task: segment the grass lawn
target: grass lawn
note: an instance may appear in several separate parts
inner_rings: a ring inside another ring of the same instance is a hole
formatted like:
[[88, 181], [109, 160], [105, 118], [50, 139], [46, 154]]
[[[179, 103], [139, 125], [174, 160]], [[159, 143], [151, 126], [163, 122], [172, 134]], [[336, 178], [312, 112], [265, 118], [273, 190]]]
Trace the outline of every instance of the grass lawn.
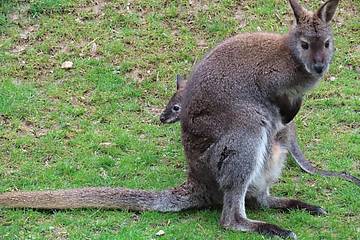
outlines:
[[[100, 186], [152, 189], [164, 189], [181, 184], [186, 178], [186, 165], [181, 143], [179, 124], [160, 125], [158, 116], [175, 89], [175, 74], [188, 74], [195, 62], [217, 43], [240, 32], [251, 31], [286, 32], [292, 18], [291, 11], [285, 0], [164, 1], [156, 0], [111, 1], [97, 0], [36, 0], [24, 1], [0, 0], [0, 192], [19, 190], [35, 190]], [[296, 118], [300, 143], [307, 157], [319, 167], [340, 171], [344, 170], [360, 176], [360, 0], [341, 1], [333, 23], [336, 51], [330, 70], [318, 87], [307, 95], [302, 109]], [[220, 210], [187, 211], [179, 213], [135, 212], [98, 210], [43, 211], [0, 209], [0, 239], [256, 239], [265, 239], [260, 235], [223, 230], [219, 225]], [[301, 211], [282, 213], [275, 210], [248, 211], [248, 217], [278, 224], [294, 231], [300, 239], [360, 239], [360, 188], [343, 180], [313, 176], [304, 173], [290, 160], [278, 185], [273, 188], [274, 195], [295, 197], [324, 207], [328, 212], [328, 216], [316, 217]], [[304, 1], [309, 8], [315, 9], [321, 1]], [[74, 62], [71, 69], [60, 68], [64, 61]], [[160, 230], [165, 231], [165, 235], [158, 237], [154, 235]]]

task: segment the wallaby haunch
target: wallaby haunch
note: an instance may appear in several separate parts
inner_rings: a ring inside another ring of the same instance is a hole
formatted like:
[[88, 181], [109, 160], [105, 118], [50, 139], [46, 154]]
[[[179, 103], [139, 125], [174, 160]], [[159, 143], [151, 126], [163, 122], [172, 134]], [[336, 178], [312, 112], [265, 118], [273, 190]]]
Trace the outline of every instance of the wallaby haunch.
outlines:
[[242, 231], [249, 231], [264, 234], [296, 239], [296, 234], [269, 223], [247, 219], [245, 211], [245, 198], [250, 205], [274, 208], [289, 209], [304, 209], [314, 214], [325, 214], [323, 208], [292, 199], [272, 197], [269, 192], [271, 184], [279, 177], [287, 149], [275, 137], [296, 114], [300, 107], [304, 92], [312, 88], [320, 79], [329, 66], [333, 52], [333, 40], [329, 23], [335, 12], [339, 0], [330, 0], [323, 4], [316, 13], [306, 11], [296, 0], [289, 0], [297, 23], [289, 33], [283, 35], [268, 33], [246, 33], [227, 39], [212, 50], [205, 57], [194, 69], [187, 85], [181, 112], [182, 140], [189, 167], [187, 182], [183, 185], [174, 189], [156, 192], [124, 189], [92, 188], [38, 192], [13, 192], [0, 194], [0, 207], [13, 207], [48, 208], [53, 209], [94, 207], [142, 210], [173, 211], [222, 205], [222, 211], [220, 223], [224, 228]]
[[[310, 174], [317, 174], [321, 176], [332, 177], [339, 177], [354, 183], [360, 187], [360, 179], [348, 173], [344, 172], [328, 171], [320, 169], [312, 165], [310, 161], [306, 159], [298, 144], [297, 139], [296, 129], [295, 122], [291, 120], [286, 126], [277, 136], [276, 140], [279, 141], [283, 140], [287, 140], [290, 142], [282, 142], [282, 145], [287, 146], [287, 149], [290, 153], [295, 161], [300, 167], [304, 171]], [[181, 107], [181, 102], [185, 93], [186, 81], [187, 80], [178, 75], [176, 77], [176, 91], [171, 98], [163, 111], [160, 116], [160, 121], [163, 123], [174, 123], [180, 121]], [[286, 139], [280, 137], [285, 134], [289, 135]]]

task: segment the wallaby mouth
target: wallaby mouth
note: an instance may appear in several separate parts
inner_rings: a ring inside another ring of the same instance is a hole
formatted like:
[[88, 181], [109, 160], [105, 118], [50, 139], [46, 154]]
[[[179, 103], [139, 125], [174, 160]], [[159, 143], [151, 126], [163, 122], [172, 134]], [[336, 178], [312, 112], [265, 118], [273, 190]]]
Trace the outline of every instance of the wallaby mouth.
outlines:
[[328, 64], [318, 63], [317, 63], [313, 65], [311, 69], [312, 69], [312, 74], [318, 77], [322, 77], [326, 72], [328, 69]]
[[166, 123], [167, 118], [162, 114], [160, 116], [160, 122], [162, 123]]
[[176, 122], [178, 119], [179, 118], [175, 117], [168, 118], [162, 115], [161, 114], [160, 119], [161, 123], [166, 124], [168, 124]]
[[174, 122], [174, 118], [167, 118], [166, 116], [162, 115], [160, 115], [160, 122], [164, 124], [170, 123]]
[[321, 63], [317, 63], [315, 64], [304, 64], [306, 71], [310, 74], [317, 78], [320, 77], [322, 77], [325, 72], [327, 71], [329, 65]]

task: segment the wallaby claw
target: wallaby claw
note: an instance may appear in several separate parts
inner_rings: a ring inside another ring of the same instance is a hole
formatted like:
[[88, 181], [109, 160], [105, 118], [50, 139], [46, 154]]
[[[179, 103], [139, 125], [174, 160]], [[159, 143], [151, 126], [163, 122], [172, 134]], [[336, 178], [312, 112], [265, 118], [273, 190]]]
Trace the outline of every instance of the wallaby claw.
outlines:
[[311, 213], [314, 215], [319, 215], [317, 216], [323, 215], [327, 215], [327, 213], [323, 208], [319, 207], [318, 207]]
[[289, 236], [288, 234], [287, 238], [293, 240], [297, 240], [298, 239], [295, 233], [290, 231]]

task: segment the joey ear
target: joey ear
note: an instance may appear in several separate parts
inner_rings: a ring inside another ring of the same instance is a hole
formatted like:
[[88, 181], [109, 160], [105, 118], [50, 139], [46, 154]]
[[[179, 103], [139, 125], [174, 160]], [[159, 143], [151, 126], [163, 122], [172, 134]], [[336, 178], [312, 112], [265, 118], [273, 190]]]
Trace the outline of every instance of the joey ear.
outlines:
[[180, 90], [184, 88], [186, 84], [186, 83], [185, 79], [178, 74], [176, 76], [176, 80], [177, 90]]
[[294, 13], [295, 18], [296, 20], [297, 25], [299, 22], [300, 17], [305, 13], [305, 9], [301, 6], [297, 0], [289, 0], [289, 2]]
[[335, 11], [337, 7], [339, 0], [329, 0], [323, 4], [318, 10], [316, 13], [317, 16], [323, 21], [327, 23], [329, 23], [333, 17], [335, 13]]

